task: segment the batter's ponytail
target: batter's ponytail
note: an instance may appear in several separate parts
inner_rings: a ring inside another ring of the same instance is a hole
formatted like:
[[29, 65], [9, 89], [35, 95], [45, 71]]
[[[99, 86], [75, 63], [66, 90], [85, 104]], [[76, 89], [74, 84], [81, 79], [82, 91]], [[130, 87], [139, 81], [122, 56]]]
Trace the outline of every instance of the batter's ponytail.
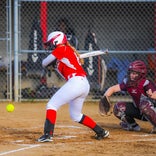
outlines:
[[71, 47], [78, 57], [81, 64], [83, 65], [84, 63], [84, 59], [81, 59], [80, 56], [79, 52], [68, 42], [66, 44]]

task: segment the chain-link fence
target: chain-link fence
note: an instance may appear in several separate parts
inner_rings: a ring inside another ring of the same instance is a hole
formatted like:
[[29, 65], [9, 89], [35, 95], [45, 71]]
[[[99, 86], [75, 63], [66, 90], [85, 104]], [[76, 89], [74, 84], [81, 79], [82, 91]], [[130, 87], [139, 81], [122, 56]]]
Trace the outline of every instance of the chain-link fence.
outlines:
[[12, 48], [12, 41], [11, 22], [12, 24], [11, 19], [11, 0], [3, 0], [1, 1], [0, 2], [0, 100], [12, 100], [12, 78], [13, 80], [12, 73], [12, 64], [11, 64], [12, 57], [11, 50], [12, 52], [11, 46]]
[[15, 49], [14, 48], [15, 56], [15, 65], [18, 69], [14, 68], [13, 73], [15, 76], [15, 87], [13, 83], [15, 98], [19, 100], [30, 99], [48, 99], [64, 82], [61, 76], [55, 71], [53, 67], [43, 70], [41, 64], [42, 59], [45, 57], [46, 53], [42, 44], [46, 39], [49, 33], [56, 30], [60, 30], [65, 32], [72, 45], [76, 47], [80, 52], [91, 51], [108, 48], [110, 54], [96, 57], [92, 57], [85, 59], [84, 67], [88, 75], [88, 78], [91, 85], [90, 98], [99, 98], [108, 87], [119, 82], [121, 82], [126, 73], [128, 64], [132, 61], [138, 59], [145, 61], [149, 70], [148, 76], [155, 81], [155, 65], [156, 67], [155, 59], [155, 41], [156, 29], [155, 31], [156, 21], [155, 17], [156, 13], [156, 6], [155, 1], [131, 1], [133, 0], [113, 1], [109, 0], [97, 1], [92, 0], [88, 1], [70, 0], [62, 1], [47, 0], [49, 1], [19, 0], [15, 0], [13, 10], [14, 8], [14, 15], [15, 39], [14, 43]]

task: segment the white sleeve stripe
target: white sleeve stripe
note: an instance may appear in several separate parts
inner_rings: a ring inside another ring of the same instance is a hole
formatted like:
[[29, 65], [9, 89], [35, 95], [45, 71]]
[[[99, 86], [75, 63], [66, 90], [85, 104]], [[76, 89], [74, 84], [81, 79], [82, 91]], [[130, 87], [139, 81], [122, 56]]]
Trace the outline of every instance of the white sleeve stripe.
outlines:
[[146, 80], [144, 84], [142, 85], [145, 86], [149, 84], [149, 80]]

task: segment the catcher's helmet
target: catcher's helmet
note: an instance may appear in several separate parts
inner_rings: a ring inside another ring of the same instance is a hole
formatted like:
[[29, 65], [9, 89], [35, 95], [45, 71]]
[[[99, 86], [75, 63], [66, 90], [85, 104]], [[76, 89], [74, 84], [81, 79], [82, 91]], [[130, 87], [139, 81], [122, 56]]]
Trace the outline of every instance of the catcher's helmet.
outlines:
[[147, 70], [146, 66], [144, 62], [140, 60], [137, 60], [131, 63], [130, 64], [128, 68], [128, 74], [129, 72], [128, 76], [132, 70], [133, 71], [134, 71], [138, 73], [139, 75], [139, 77], [135, 80], [139, 80], [145, 78], [147, 74]]
[[65, 34], [63, 32], [59, 31], [57, 31], [50, 33], [48, 36], [47, 41], [43, 44], [46, 46], [48, 46], [52, 44], [52, 45], [56, 46], [60, 44], [65, 44], [67, 42], [67, 38]]

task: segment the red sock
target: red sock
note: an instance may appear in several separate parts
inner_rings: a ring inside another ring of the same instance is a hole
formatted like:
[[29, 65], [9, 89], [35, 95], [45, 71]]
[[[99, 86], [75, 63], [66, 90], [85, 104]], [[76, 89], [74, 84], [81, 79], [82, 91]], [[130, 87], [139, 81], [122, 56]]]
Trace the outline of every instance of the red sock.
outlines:
[[96, 126], [96, 123], [93, 121], [94, 120], [89, 117], [85, 115], [83, 115], [83, 118], [80, 123], [81, 123], [86, 126], [92, 129]]
[[56, 120], [56, 111], [54, 110], [48, 109], [46, 112], [46, 119], [47, 119], [53, 124], [55, 124]]

